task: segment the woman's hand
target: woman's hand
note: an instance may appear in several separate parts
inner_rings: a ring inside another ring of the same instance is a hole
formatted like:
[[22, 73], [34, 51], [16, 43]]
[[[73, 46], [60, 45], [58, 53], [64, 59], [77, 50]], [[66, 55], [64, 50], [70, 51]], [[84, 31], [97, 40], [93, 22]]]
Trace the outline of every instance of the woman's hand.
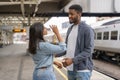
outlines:
[[63, 42], [63, 39], [60, 34], [56, 25], [50, 25], [50, 26], [52, 30], [55, 34], [56, 35], [58, 40], [60, 41], [58, 42]]
[[54, 60], [54, 64], [60, 69], [63, 67], [62, 63], [55, 61]]
[[56, 25], [50, 25], [50, 27], [55, 34], [58, 34], [59, 33], [58, 29]]

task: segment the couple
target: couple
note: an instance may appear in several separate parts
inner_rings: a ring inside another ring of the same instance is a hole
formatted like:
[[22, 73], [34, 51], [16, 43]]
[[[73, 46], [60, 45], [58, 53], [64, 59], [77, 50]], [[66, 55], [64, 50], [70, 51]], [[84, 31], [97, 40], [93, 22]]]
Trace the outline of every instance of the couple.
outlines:
[[[29, 45], [29, 52], [33, 55], [32, 57], [36, 66], [33, 75], [33, 80], [56, 80], [55, 75], [53, 69], [53, 63], [57, 65], [59, 68], [61, 65], [61, 64], [57, 62], [53, 62], [53, 57], [56, 56], [61, 56], [66, 54], [66, 58], [63, 59], [63, 63], [62, 61], [64, 67], [67, 67], [68, 71], [68, 80], [90, 80], [91, 75], [92, 73], [93, 65], [92, 58], [92, 54], [94, 47], [94, 33], [92, 29], [85, 23], [81, 21], [82, 9], [80, 5], [73, 5], [69, 7], [69, 14], [68, 12], [69, 18], [69, 22], [74, 24], [70, 27], [69, 28], [67, 32], [66, 43], [66, 44], [64, 43], [62, 38], [56, 26], [54, 25], [52, 25], [50, 26], [52, 30], [55, 34], [56, 35], [59, 42], [59, 44], [57, 45], [52, 44], [48, 42], [45, 42], [43, 35], [47, 35], [47, 31], [45, 27], [40, 23], [36, 23], [31, 26], [30, 29], [29, 38], [30, 36]], [[66, 48], [67, 45], [67, 50]]]

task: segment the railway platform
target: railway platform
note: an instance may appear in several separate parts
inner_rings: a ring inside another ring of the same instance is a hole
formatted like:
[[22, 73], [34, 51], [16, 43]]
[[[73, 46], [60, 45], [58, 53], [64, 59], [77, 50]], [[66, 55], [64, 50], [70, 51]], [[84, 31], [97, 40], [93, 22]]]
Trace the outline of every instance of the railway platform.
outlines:
[[[3, 48], [0, 48], [0, 80], [32, 80], [32, 73], [34, 68], [34, 64], [31, 57], [30, 56], [26, 54], [27, 44], [15, 44], [17, 45], [13, 44], [15, 45], [10, 45]], [[59, 69], [55, 66], [54, 67], [55, 72], [57, 79], [58, 80], [67, 80], [67, 73], [65, 68]], [[115, 80], [109, 77], [94, 70], [92, 75], [91, 80]]]

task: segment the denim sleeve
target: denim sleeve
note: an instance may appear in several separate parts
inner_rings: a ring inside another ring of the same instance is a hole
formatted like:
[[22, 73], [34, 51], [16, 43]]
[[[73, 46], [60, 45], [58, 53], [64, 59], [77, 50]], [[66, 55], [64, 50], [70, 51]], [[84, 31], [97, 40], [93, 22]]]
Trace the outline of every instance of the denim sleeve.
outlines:
[[58, 54], [62, 53], [66, 51], [66, 44], [64, 42], [60, 42], [60, 43], [57, 44], [59, 45], [50, 44], [52, 43], [47, 43], [44, 45], [44, 49], [47, 54]]

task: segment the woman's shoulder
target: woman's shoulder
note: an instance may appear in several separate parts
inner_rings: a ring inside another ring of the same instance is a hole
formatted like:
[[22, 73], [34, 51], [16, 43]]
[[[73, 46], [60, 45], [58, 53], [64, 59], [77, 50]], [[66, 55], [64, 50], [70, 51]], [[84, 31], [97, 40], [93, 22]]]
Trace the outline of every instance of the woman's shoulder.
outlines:
[[47, 48], [52, 45], [51, 44], [50, 42], [40, 42], [39, 44], [40, 48]]

